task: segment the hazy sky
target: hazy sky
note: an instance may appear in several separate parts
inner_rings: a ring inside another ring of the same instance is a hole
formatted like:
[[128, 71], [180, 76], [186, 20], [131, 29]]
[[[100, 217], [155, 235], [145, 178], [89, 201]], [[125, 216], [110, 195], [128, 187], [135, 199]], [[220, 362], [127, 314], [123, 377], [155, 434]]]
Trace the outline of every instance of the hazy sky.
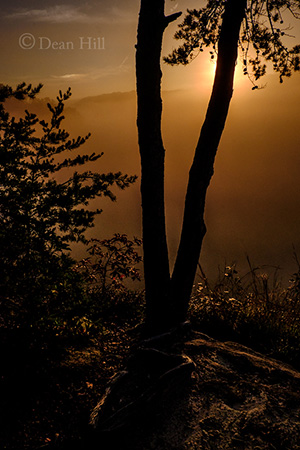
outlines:
[[[30, 82], [43, 82], [45, 86], [44, 93], [54, 95], [58, 89], [68, 87], [71, 83], [75, 97], [105, 92], [133, 90], [135, 86], [134, 66], [136, 34], [139, 6], [139, 0], [88, 0], [83, 2], [78, 0], [34, 1], [12, 0], [2, 4], [0, 24], [1, 36], [1, 61], [5, 61], [0, 70], [1, 80], [10, 83], [15, 83], [23, 80]], [[199, 1], [191, 0], [172, 1], [168, 0], [166, 4], [166, 14], [182, 9], [199, 5]], [[173, 72], [167, 88], [183, 87], [184, 82], [179, 80], [179, 71]], [[166, 52], [172, 48], [172, 38], [176, 25], [172, 24], [168, 29], [165, 41]]]
[[1, 60], [6, 62], [1, 69], [1, 79], [8, 82], [17, 82], [21, 80], [33, 82], [43, 82], [45, 86], [44, 93], [54, 95], [57, 89], [73, 86], [74, 96], [91, 95], [94, 91], [101, 92], [134, 89], [134, 78], [132, 73], [134, 52], [135, 33], [138, 9], [138, 1], [95, 1], [89, 0], [85, 2], [72, 0], [56, 1], [40, 1], [30, 0], [25, 2], [13, 0], [2, 5], [1, 24]]
[[[2, 63], [0, 69], [0, 82], [14, 85], [20, 82], [43, 83], [44, 88], [40, 97], [55, 97], [59, 89], [72, 88], [74, 103], [68, 113], [67, 123], [74, 136], [92, 131], [92, 137], [88, 145], [91, 151], [105, 151], [99, 170], [121, 170], [132, 174], [140, 172], [136, 128], [136, 107], [134, 93], [130, 98], [119, 96], [91, 98], [81, 103], [79, 98], [117, 92], [126, 92], [135, 90], [135, 47], [139, 0], [72, 1], [12, 0], [1, 4], [0, 30], [1, 38], [0, 56]], [[241, 73], [241, 64], [238, 63], [233, 97], [226, 126], [217, 157], [214, 177], [209, 190], [206, 214], [208, 229], [203, 251], [204, 264], [216, 265], [225, 261], [240, 260], [247, 252], [259, 263], [284, 265], [288, 259], [292, 260], [292, 244], [296, 245], [300, 253], [300, 193], [299, 184], [300, 162], [300, 73], [280, 85], [277, 76], [271, 74], [264, 78], [265, 89], [252, 92], [250, 82]], [[169, 67], [163, 64], [163, 85], [164, 95], [163, 133], [166, 150], [166, 188], [169, 242], [174, 256], [180, 230], [185, 189], [189, 169], [210, 93], [215, 65], [204, 54], [187, 67]], [[121, 200], [113, 207], [106, 207], [97, 224], [97, 233], [122, 232], [141, 234], [139, 189], [137, 185], [117, 197]], [[192, 0], [166, 0], [166, 14], [200, 6], [205, 2]], [[177, 26], [174, 22], [168, 28], [164, 37], [163, 53], [167, 54], [177, 44], [172, 38]], [[290, 46], [300, 42], [300, 20], [291, 32], [297, 39], [290, 38]]]
[[[73, 96], [77, 98], [85, 96], [118, 91], [129, 91], [135, 89], [135, 48], [139, 7], [139, 0], [87, 0], [83, 2], [78, 0], [27, 0], [12, 0], [8, 2], [2, 1], [0, 23], [1, 44], [0, 53], [2, 64], [0, 70], [0, 78], [2, 82], [13, 84], [23, 81], [35, 83], [42, 82], [45, 86], [43, 91], [44, 95], [55, 96], [59, 88], [65, 90], [71, 84], [73, 91]], [[210, 90], [214, 67], [208, 58], [200, 57], [187, 67], [170, 67], [164, 64], [163, 88], [168, 90], [185, 88]], [[205, 0], [166, 0], [165, 13], [169, 14], [180, 10], [184, 13], [187, 8], [195, 8], [205, 4]], [[173, 37], [178, 21], [169, 25], [164, 36], [163, 54], [167, 55], [177, 44]], [[290, 33], [300, 39], [300, 22], [297, 21]], [[297, 41], [290, 37], [289, 44], [293, 45]], [[291, 25], [289, 17], [287, 25]]]

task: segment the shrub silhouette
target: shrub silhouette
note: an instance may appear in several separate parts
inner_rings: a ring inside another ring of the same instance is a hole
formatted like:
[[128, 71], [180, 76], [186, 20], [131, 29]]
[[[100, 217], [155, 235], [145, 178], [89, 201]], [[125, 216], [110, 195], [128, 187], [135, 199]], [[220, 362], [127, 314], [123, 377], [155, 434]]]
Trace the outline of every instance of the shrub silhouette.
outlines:
[[86, 242], [85, 233], [87, 229], [93, 226], [95, 216], [100, 213], [101, 209], [91, 210], [88, 206], [90, 200], [103, 196], [116, 200], [115, 194], [110, 190], [114, 186], [124, 189], [134, 182], [137, 177], [125, 175], [120, 172], [101, 174], [90, 171], [75, 171], [86, 163], [98, 160], [103, 154], [80, 155], [72, 156], [73, 152], [83, 145], [91, 135], [71, 139], [68, 132], [61, 127], [65, 103], [71, 96], [70, 89], [64, 94], [60, 91], [55, 104], [47, 103], [51, 116], [49, 121], [42, 120], [25, 109], [25, 115], [18, 120], [5, 109], [5, 100], [11, 97], [21, 100], [28, 98], [34, 98], [41, 89], [41, 84], [36, 88], [22, 84], [15, 89], [9, 86], [0, 86], [0, 244], [1, 251], [0, 272], [1, 311], [6, 320], [35, 323], [50, 316], [55, 311], [66, 307], [66, 302], [70, 301], [74, 302], [81, 297], [83, 288], [79, 274], [73, 270], [74, 262], [69, 253], [71, 242]]

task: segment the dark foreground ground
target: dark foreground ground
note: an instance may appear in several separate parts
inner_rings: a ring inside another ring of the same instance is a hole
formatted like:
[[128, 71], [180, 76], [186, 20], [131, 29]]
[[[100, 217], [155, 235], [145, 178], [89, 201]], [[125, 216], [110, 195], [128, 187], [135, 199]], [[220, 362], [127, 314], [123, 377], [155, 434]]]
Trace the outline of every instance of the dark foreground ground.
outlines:
[[130, 426], [104, 435], [95, 435], [90, 442], [88, 424], [90, 412], [104, 393], [110, 378], [124, 365], [135, 339], [134, 334], [118, 328], [95, 338], [64, 339], [57, 337], [44, 343], [42, 338], [37, 342], [26, 336], [7, 335], [2, 337], [1, 372], [1, 413], [0, 448], [7, 449], [104, 449], [109, 448], [151, 450], [188, 449], [295, 450], [300, 449], [300, 373], [290, 366], [267, 357], [237, 343], [218, 341], [198, 332], [190, 332], [186, 339], [162, 350], [177, 354], [184, 354], [190, 357], [195, 366], [188, 382], [179, 382], [166, 397], [162, 397], [151, 410]]
[[128, 351], [131, 340], [121, 326], [92, 338], [83, 336], [64, 337], [35, 334], [25, 331], [15, 330], [11, 333], [6, 330], [0, 330], [1, 347], [0, 380], [0, 449], [15, 449], [13, 450], [47, 448], [72, 448], [75, 442], [80, 442], [81, 438], [86, 432], [90, 412], [97, 402], [108, 381], [119, 368]]

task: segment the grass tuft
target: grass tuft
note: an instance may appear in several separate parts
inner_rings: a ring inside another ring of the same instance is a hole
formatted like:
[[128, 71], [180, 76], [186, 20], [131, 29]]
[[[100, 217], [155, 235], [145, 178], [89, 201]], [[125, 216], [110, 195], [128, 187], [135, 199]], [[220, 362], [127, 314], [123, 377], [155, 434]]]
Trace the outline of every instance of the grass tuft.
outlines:
[[244, 274], [240, 274], [235, 264], [225, 266], [224, 270], [220, 271], [216, 282], [212, 283], [208, 280], [201, 266], [199, 264], [200, 281], [195, 287], [191, 300], [189, 312], [191, 321], [195, 327], [219, 339], [236, 340], [270, 356], [284, 360], [299, 368], [300, 344], [300, 265], [296, 254], [294, 254], [299, 269], [291, 278], [287, 287], [283, 286], [279, 276], [279, 267], [253, 266], [249, 258], [247, 257], [249, 271]]

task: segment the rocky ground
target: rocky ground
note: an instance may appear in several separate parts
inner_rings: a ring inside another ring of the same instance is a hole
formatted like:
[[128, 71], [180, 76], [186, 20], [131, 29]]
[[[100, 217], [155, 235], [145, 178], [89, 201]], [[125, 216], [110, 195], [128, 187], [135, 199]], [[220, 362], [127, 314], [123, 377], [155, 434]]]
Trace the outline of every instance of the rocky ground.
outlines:
[[[195, 331], [190, 331], [183, 336], [147, 341], [137, 347], [133, 338], [124, 339], [125, 331], [120, 330], [115, 331], [103, 341], [66, 347], [59, 353], [56, 348], [41, 348], [39, 352], [28, 350], [26, 342], [22, 350], [19, 343], [12, 354], [8, 339], [2, 353], [1, 404], [1, 424], [0, 435], [1, 449], [19, 450], [23, 449], [98, 450], [113, 449], [124, 450], [194, 450], [295, 450], [300, 449], [300, 373], [292, 367], [263, 355], [234, 342], [222, 342]], [[98, 401], [98, 405], [93, 414], [94, 427], [88, 427], [89, 413]], [[109, 385], [109, 380], [116, 371], [120, 374]]]
[[[160, 450], [201, 450], [224, 449], [237, 450], [280, 450], [300, 450], [300, 373], [284, 363], [269, 358], [237, 343], [217, 341], [201, 333], [193, 332], [184, 344], [172, 346], [172, 350], [177, 354], [184, 354], [194, 362], [193, 369], [182, 376], [169, 376], [168, 381], [160, 386], [156, 379], [152, 384], [159, 393], [153, 401], [153, 395], [149, 395], [151, 402], [147, 399], [141, 404], [135, 401], [138, 412], [135, 416], [131, 426], [120, 427], [120, 417], [111, 422], [106, 422], [106, 428], [111, 427], [111, 432], [99, 434], [96, 438], [102, 448], [108, 448], [114, 441], [119, 449]], [[170, 347], [162, 345], [159, 351], [170, 353]], [[187, 358], [177, 361], [177, 367], [187, 362]], [[146, 385], [144, 392], [150, 389]], [[114, 412], [115, 417], [118, 406]]]

